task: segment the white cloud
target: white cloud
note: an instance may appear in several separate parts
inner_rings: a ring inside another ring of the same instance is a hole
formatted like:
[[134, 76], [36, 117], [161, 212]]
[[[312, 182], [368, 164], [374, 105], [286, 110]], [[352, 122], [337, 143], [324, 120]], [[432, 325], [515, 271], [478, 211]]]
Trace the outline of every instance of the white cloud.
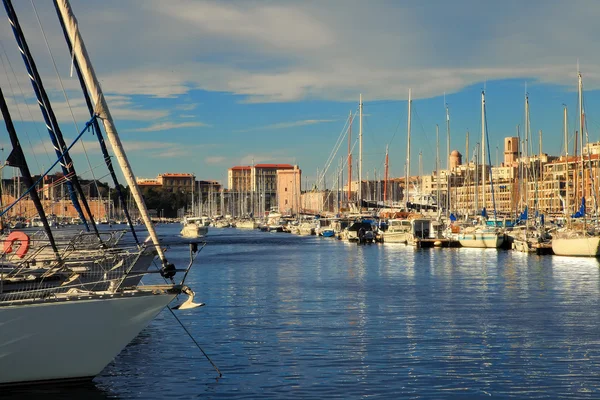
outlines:
[[246, 129], [242, 130], [238, 130], [237, 132], [247, 132], [265, 130], [271, 130], [292, 128], [318, 124], [324, 123], [337, 122], [333, 119], [307, 119], [305, 120], [301, 120], [288, 122], [284, 122], [276, 123], [264, 126]]
[[[413, 88], [415, 99], [459, 91], [466, 86], [482, 81], [506, 78], [525, 78], [538, 82], [574, 85], [576, 58], [581, 57], [586, 88], [600, 88], [600, 54], [594, 53], [597, 20], [600, 15], [600, 3], [590, 1], [579, 7], [560, 1], [533, 1], [524, 3], [514, 0], [498, 3], [467, 0], [429, 3], [380, 2], [376, 5], [359, 1], [337, 2], [308, 1], [268, 2], [250, 0], [229, 2], [177, 0], [169, 2], [158, 0], [139, 2], [110, 0], [101, 3], [72, 1], [87, 46], [106, 93], [130, 97], [137, 95], [159, 98], [179, 97], [195, 89], [234, 93], [243, 96], [242, 102], [281, 102], [305, 99], [356, 100], [358, 93], [363, 93], [366, 100], [406, 98], [408, 86]], [[61, 74], [68, 75], [69, 61], [50, 4], [39, 4], [47, 33], [57, 57]], [[19, 6], [23, 11], [22, 25], [36, 27], [30, 8]], [[37, 33], [29, 43], [34, 51], [44, 54], [44, 46]], [[145, 119], [150, 116], [135, 113], [148, 111], [129, 107], [131, 118]], [[8, 43], [12, 38], [9, 26], [2, 26], [0, 34]], [[76, 79], [64, 79], [69, 89], [76, 88]], [[176, 106], [180, 110], [195, 109], [195, 104]], [[48, 79], [47, 86], [58, 88], [53, 79]], [[524, 19], [529, 14], [537, 17]]]
[[294, 163], [295, 159], [289, 155], [292, 154], [291, 149], [278, 149], [271, 152], [259, 154], [249, 154], [242, 156], [239, 160], [239, 165], [250, 165], [262, 163]]
[[221, 164], [225, 162], [227, 160], [226, 157], [220, 156], [212, 156], [204, 158], [204, 162], [207, 164]]
[[160, 122], [146, 127], [130, 129], [124, 131], [131, 132], [152, 132], [169, 130], [176, 129], [195, 127], [204, 127], [209, 126], [201, 122], [183, 122], [179, 123], [173, 122]]

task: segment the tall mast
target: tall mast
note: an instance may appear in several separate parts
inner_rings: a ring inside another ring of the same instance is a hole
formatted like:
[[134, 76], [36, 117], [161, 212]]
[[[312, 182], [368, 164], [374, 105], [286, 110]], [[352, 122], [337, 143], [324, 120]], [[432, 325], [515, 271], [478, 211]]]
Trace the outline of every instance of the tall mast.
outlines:
[[[97, 139], [108, 169], [118, 194], [125, 217], [134, 238], [135, 242], [139, 244], [139, 242], [126, 202], [125, 196], [123, 194], [112, 163], [112, 159], [109, 154], [106, 144], [97, 119], [93, 119], [93, 126], [96, 133]], [[84, 97], [90, 116], [94, 115], [93, 105], [88, 93], [81, 71], [79, 63], [77, 59], [73, 59], [73, 62]], [[72, 53], [72, 44], [70, 41], [69, 36], [62, 18], [58, 12], [57, 4], [54, 2], [57, 13], [59, 16], [59, 21], [68, 47], [69, 53]]]
[[350, 111], [349, 116], [348, 140], [348, 195], [348, 203], [350, 203], [352, 197], [351, 193], [352, 189], [352, 156], [351, 147], [352, 125], [353, 120], [352, 115], [352, 111]]
[[438, 210], [437, 209], [439, 217], [440, 194], [439, 165], [439, 127], [437, 123], [436, 126], [436, 161], [435, 165], [436, 171], [436, 188], [437, 186], [436, 195], [436, 202]]
[[565, 183], [566, 189], [565, 212], [567, 216], [570, 214], [570, 195], [569, 188], [570, 178], [569, 167], [568, 154], [569, 156], [568, 147], [568, 135], [567, 112], [567, 107], [568, 106], [564, 105], [563, 116], [563, 123], [565, 150], [566, 155], [565, 156], [566, 178]]
[[524, 180], [525, 190], [524, 188], [525, 194], [525, 204], [527, 208], [529, 205], [529, 187], [528, 187], [530, 167], [531, 167], [531, 162], [529, 158], [529, 139], [530, 133], [529, 112], [529, 108], [528, 95], [526, 92], [525, 99], [525, 158], [527, 161], [527, 165], [524, 176]]
[[421, 195], [422, 193], [422, 178], [423, 174], [422, 157], [422, 151], [419, 151], [419, 191]]
[[363, 130], [363, 111], [362, 94], [360, 94], [359, 101], [359, 171], [358, 188], [359, 212], [362, 208], [362, 152]]
[[65, 143], [54, 113], [49, 101], [40, 76], [26, 41], [18, 19], [10, 0], [3, 0], [4, 6], [27, 71], [43, 117], [57, 157], [60, 157], [60, 164], [68, 186], [70, 197], [75, 208], [87, 231], [89, 231], [89, 226], [84, 215], [77, 197], [78, 192], [96, 234], [99, 235], [90, 210], [82, 189], [79, 182]]
[[451, 183], [450, 162], [450, 125], [449, 108], [447, 103], [445, 104], [446, 116], [446, 125], [447, 147], [447, 174], [446, 181], [448, 190], [447, 203], [447, 213], [449, 216], [451, 205], [451, 195], [450, 197], [452, 182]]
[[409, 193], [410, 187], [410, 151], [411, 129], [411, 108], [412, 104], [411, 95], [411, 90], [409, 87], [408, 100], [408, 107], [407, 130], [407, 142], [406, 175], [406, 179], [405, 208], [408, 212]]
[[77, 21], [67, 0], [55, 0], [70, 37], [70, 40], [73, 45], [73, 52], [80, 64], [86, 84], [88, 88], [95, 106], [95, 110], [101, 119], [115, 155], [123, 172], [126, 181], [130, 188], [144, 222], [157, 252], [165, 268], [168, 263], [151, 220], [140, 190], [137, 183], [129, 162], [123, 148], [107, 104], [92, 66], [80, 33], [78, 28]]
[[13, 149], [6, 161], [7, 165], [11, 165], [19, 168], [25, 184], [29, 188], [33, 188], [29, 193], [41, 220], [45, 231], [47, 235], [52, 249], [57, 259], [60, 260], [60, 256], [51, 230], [36, 188], [33, 187], [34, 183], [21, 146], [16, 133], [3, 93], [0, 88], [0, 108], [10, 139]]
[[486, 172], [485, 149], [485, 93], [486, 92], [482, 91], [481, 96], [481, 123], [482, 121], [481, 130], [482, 134], [481, 147], [482, 175], [482, 200], [483, 208], [486, 209]]
[[539, 156], [538, 160], [539, 166], [539, 174], [537, 178], [543, 182], [543, 176], [542, 157], [542, 130], [539, 130]]
[[583, 144], [584, 118], [583, 99], [582, 76], [578, 70], [578, 92], [579, 114], [579, 132], [580, 136], [579, 151], [580, 158], [581, 190], [581, 198], [585, 197], [584, 186], [583, 160]]
[[[470, 179], [469, 154], [469, 131], [467, 131], [466, 134], [466, 152], [467, 172], [467, 177], [469, 177], [469, 182], [464, 186], [468, 186], [467, 187], [471, 184]], [[469, 196], [470, 190], [466, 190], [466, 204], [469, 204]]]
[[191, 212], [192, 210], [191, 216], [195, 216], [195, 203], [194, 199], [195, 195], [195, 177], [192, 173], [192, 195]]
[[384, 190], [383, 196], [384, 206], [385, 206], [387, 199], [387, 186], [388, 180], [389, 166], [389, 162], [388, 145], [386, 145], [385, 165], [384, 176], [384, 185], [383, 192]]

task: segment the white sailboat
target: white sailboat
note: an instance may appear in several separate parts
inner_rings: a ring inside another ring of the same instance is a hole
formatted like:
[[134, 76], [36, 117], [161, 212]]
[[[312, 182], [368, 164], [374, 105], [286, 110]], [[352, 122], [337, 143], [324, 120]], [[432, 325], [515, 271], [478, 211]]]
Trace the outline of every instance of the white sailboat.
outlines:
[[[583, 134], [585, 127], [583, 103], [583, 92], [582, 75], [578, 70], [578, 100], [579, 122], [581, 169], [580, 171], [581, 193], [582, 200], [580, 209], [577, 216], [581, 220], [573, 224], [571, 220], [569, 226], [553, 234], [552, 243], [552, 249], [555, 255], [564, 256], [572, 256], [595, 257], [600, 256], [600, 233], [591, 225], [586, 220], [584, 179], [583, 156]], [[567, 172], [567, 188], [568, 186], [569, 175]], [[566, 162], [568, 172], [568, 158]]]
[[[14, 292], [3, 293], [0, 284], [0, 372], [0, 384], [16, 384], [60, 380], [77, 380], [93, 378], [168, 304], [180, 293], [194, 293], [181, 284], [169, 284], [157, 286], [126, 287], [131, 269], [122, 274], [108, 280], [101, 274], [97, 280], [107, 286], [101, 291], [87, 290], [78, 280], [76, 273], [71, 281], [64, 281], [62, 285], [46, 287], [40, 283], [34, 287]], [[86, 82], [96, 106], [96, 110], [105, 125], [112, 147], [135, 198], [141, 215], [151, 236], [152, 243], [146, 243], [138, 248], [139, 255], [132, 255], [135, 261], [147, 253], [148, 249], [158, 254], [163, 265], [162, 275], [172, 279], [176, 270], [166, 259], [123, 150], [105, 101], [90, 63], [74, 16], [67, 0], [57, 0], [55, 4], [73, 45], [74, 60], [80, 64]], [[66, 253], [57, 253], [57, 261], [48, 270], [75, 270], [78, 264]], [[10, 0], [3, 0], [18, 42], [22, 33]], [[121, 264], [110, 264], [110, 268], [120, 268]]]
[[[486, 226], [484, 222], [479, 225], [472, 227], [462, 228], [454, 238], [457, 239], [462, 247], [475, 248], [498, 248], [502, 246], [505, 238], [504, 233], [498, 231], [497, 228]], [[485, 118], [485, 94], [482, 90], [481, 104], [482, 138], [482, 186], [483, 209], [485, 210], [486, 206], [486, 190], [485, 186], [486, 176], [485, 141], [486, 137]]]

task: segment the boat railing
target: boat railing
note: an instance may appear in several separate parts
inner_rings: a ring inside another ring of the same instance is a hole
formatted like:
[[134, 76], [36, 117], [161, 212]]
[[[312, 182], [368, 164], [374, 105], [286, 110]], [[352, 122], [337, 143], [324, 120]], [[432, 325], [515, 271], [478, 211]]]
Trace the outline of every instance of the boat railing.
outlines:
[[[58, 293], [63, 293], [73, 290], [85, 292], [100, 291], [114, 292], [121, 287], [136, 286], [145, 274], [149, 273], [148, 268], [153, 260], [156, 253], [153, 249], [133, 247], [105, 250], [101, 250], [90, 256], [87, 252], [75, 252], [69, 257], [67, 262], [57, 262], [43, 268], [32, 268], [31, 264], [23, 263], [14, 268], [10, 272], [0, 273], [0, 303], [28, 299], [50, 299]], [[148, 257], [142, 258], [145, 253]], [[124, 285], [127, 280], [128, 284]]]

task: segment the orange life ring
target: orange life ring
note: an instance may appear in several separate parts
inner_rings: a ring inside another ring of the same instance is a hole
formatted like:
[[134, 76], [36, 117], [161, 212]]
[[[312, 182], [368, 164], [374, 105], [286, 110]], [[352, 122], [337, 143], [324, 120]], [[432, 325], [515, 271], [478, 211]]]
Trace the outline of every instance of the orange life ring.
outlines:
[[12, 246], [15, 241], [20, 242], [20, 246], [16, 252], [16, 254], [19, 258], [23, 258], [29, 249], [30, 239], [28, 235], [23, 232], [17, 231], [12, 231], [4, 241], [4, 254], [12, 252]]

